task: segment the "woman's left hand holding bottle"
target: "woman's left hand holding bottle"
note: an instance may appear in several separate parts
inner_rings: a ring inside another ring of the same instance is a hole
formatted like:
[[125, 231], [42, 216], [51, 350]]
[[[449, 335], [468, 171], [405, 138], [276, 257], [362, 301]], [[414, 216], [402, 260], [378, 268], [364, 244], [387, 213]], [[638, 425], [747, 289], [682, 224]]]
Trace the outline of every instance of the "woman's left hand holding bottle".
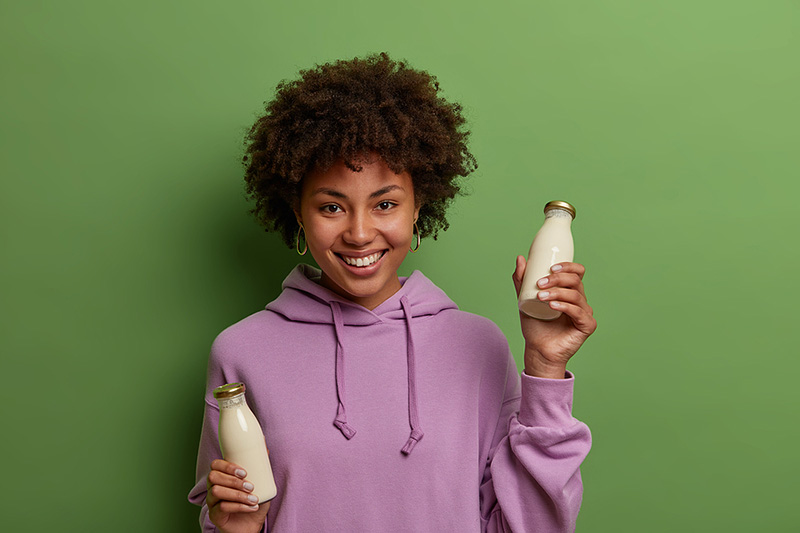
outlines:
[[[567, 363], [585, 341], [596, 329], [597, 323], [593, 316], [593, 311], [586, 298], [583, 283], [585, 267], [578, 263], [565, 262], [551, 266], [551, 274], [539, 281], [539, 299], [551, 303], [551, 307], [563, 313], [553, 321], [538, 320], [520, 312], [522, 331], [525, 342], [525, 373], [530, 376], [561, 379], [565, 377]], [[516, 263], [516, 268], [512, 277], [518, 296], [526, 265], [525, 257], [519, 256]]]
[[208, 493], [205, 500], [209, 510], [209, 518], [222, 533], [259, 533], [263, 528], [270, 505], [269, 500], [259, 505], [257, 495], [252, 494], [253, 487], [246, 479], [246, 472], [239, 466], [218, 458], [211, 463], [211, 470], [207, 478]]

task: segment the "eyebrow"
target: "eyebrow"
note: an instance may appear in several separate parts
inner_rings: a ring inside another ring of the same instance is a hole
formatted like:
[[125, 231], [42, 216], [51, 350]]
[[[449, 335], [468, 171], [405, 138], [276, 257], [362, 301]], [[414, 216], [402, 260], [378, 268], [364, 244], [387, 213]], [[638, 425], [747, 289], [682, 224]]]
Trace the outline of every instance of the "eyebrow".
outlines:
[[[344, 194], [334, 189], [321, 187], [314, 190], [311, 194], [313, 196], [319, 194], [325, 194], [336, 198], [347, 199], [348, 197]], [[373, 199], [379, 197], [389, 192], [396, 190], [404, 190], [400, 185], [390, 185], [377, 190], [370, 194], [368, 198]]]

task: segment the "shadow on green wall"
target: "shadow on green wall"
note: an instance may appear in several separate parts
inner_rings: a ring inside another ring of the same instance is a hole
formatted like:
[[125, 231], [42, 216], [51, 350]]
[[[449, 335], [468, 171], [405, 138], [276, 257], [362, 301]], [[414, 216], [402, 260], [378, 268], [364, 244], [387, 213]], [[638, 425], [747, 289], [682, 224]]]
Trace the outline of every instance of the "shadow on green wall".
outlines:
[[309, 254], [303, 257], [285, 245], [277, 234], [265, 232], [249, 212], [251, 206], [240, 193], [233, 197], [229, 180], [219, 180], [225, 191], [209, 190], [207, 199], [187, 214], [189, 227], [198, 228], [193, 232], [204, 237], [196, 244], [192, 267], [203, 273], [197, 279], [198, 289], [207, 295], [208, 306], [198, 310], [193, 336], [176, 356], [182, 361], [197, 362], [174, 379], [182, 383], [174, 419], [163, 419], [160, 430], [172, 437], [171, 457], [164, 459], [174, 475], [164, 477], [163, 497], [176, 503], [173, 521], [164, 531], [187, 532], [198, 531], [199, 508], [189, 503], [185, 498], [193, 485], [197, 450], [202, 424], [207, 356], [211, 341], [220, 331], [245, 317], [262, 309], [280, 293], [283, 280], [299, 261], [314, 264]]

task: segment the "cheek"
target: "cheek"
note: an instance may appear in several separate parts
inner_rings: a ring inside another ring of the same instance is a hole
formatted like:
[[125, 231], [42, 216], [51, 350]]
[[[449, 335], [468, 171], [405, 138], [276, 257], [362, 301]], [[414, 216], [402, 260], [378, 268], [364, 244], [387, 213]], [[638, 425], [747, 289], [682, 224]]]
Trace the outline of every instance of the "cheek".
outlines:
[[330, 225], [322, 224], [312, 222], [306, 225], [306, 238], [310, 247], [317, 249], [329, 247], [335, 240], [336, 231]]
[[412, 241], [413, 225], [413, 220], [409, 219], [408, 221], [403, 221], [393, 225], [390, 233], [392, 242], [404, 245], [406, 243]]

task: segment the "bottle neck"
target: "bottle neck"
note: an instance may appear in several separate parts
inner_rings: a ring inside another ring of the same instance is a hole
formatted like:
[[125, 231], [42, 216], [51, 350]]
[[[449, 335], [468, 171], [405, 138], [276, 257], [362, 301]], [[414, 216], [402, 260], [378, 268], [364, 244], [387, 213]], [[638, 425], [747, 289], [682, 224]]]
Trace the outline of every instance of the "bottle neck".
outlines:
[[568, 211], [564, 209], [558, 208], [551, 208], [546, 211], [545, 216], [545, 222], [551, 221], [555, 223], [566, 224], [571, 224], [573, 218], [572, 214]]
[[247, 405], [244, 392], [235, 396], [228, 398], [218, 398], [217, 401], [220, 409], [226, 409], [242, 407]]

